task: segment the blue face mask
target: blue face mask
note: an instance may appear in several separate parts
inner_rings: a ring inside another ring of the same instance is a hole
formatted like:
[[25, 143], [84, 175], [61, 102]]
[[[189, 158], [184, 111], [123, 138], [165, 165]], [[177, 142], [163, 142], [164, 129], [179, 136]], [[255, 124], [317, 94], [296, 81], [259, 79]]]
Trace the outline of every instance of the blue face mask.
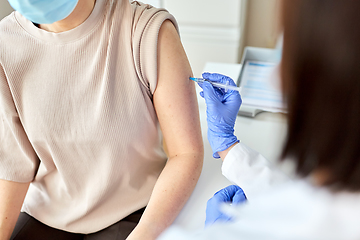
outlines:
[[79, 0], [8, 0], [10, 4], [14, 9], [20, 13], [26, 18], [31, 21], [38, 24], [50, 24], [63, 19], [67, 17], [75, 8]]

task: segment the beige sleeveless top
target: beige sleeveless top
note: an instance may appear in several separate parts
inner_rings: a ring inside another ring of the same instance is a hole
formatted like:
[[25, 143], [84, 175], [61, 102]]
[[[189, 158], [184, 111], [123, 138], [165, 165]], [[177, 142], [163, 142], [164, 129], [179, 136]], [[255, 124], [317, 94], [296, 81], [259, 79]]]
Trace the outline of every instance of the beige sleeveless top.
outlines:
[[131, 4], [126, 0], [97, 0], [94, 10], [86, 21], [75, 29], [61, 33], [52, 33], [39, 29], [17, 12], [13, 13], [0, 22], [0, 179], [20, 182], [32, 181], [22, 209], [40, 221], [52, 227], [72, 232], [89, 233], [98, 231], [118, 221], [134, 211], [146, 206], [155, 183], [166, 162], [159, 125], [152, 101], [152, 96], [157, 84], [157, 40], [160, 26], [168, 18], [176, 25], [174, 18], [164, 10], [135, 2]]

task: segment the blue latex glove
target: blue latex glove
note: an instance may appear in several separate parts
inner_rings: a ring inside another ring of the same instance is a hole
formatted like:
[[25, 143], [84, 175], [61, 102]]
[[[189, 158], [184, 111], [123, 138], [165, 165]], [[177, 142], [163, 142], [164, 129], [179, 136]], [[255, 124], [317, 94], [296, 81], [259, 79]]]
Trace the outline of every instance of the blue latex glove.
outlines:
[[231, 185], [215, 193], [213, 197], [207, 201], [206, 215], [205, 226], [209, 226], [218, 221], [226, 222], [231, 220], [231, 217], [228, 216], [222, 212], [220, 210], [221, 205], [225, 203], [232, 203], [232, 206], [235, 206], [247, 200], [246, 196], [242, 189], [238, 186], [234, 185]]
[[[242, 101], [239, 92], [231, 90], [226, 91], [224, 90], [213, 86], [207, 82], [203, 82], [198, 85], [204, 90], [200, 94], [205, 100], [207, 107], [208, 139], [212, 149], [214, 158], [219, 158], [218, 152], [225, 150], [238, 141], [236, 136], [234, 134], [234, 127], [236, 118]], [[226, 84], [228, 81], [228, 85], [237, 86], [232, 79], [224, 75], [218, 74], [203, 73], [202, 77], [209, 80]]]

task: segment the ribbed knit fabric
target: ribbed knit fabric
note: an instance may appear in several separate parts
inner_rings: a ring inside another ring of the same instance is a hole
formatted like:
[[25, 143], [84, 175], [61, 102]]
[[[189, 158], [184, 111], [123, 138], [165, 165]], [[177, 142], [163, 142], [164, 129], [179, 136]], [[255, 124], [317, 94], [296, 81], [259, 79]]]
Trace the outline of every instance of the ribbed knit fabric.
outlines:
[[86, 21], [75, 29], [61, 33], [51, 33], [38, 28], [15, 11], [0, 22], [0, 178], [18, 182], [27, 182], [32, 181], [22, 209], [40, 221], [52, 227], [71, 232], [84, 233], [96, 232], [118, 221], [134, 211], [146, 206], [155, 183], [166, 162], [159, 125], [152, 101], [152, 95], [157, 85], [157, 41], [160, 25], [168, 18], [176, 25], [174, 18], [163, 9], [157, 9], [147, 5], [135, 2], [131, 4], [126, 0], [97, 0], [94, 10]]

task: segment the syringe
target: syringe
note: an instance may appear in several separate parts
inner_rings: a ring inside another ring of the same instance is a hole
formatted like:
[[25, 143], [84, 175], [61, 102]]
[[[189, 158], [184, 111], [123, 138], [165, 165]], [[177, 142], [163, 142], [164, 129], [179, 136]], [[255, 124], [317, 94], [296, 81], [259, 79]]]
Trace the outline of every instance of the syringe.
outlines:
[[230, 82], [227, 82], [227, 84], [220, 83], [218, 82], [214, 82], [207, 79], [201, 78], [196, 78], [190, 77], [190, 80], [192, 80], [198, 83], [203, 83], [204, 81], [208, 82], [214, 86], [216, 87], [225, 89], [225, 92], [229, 91], [227, 90], [232, 90], [240, 92], [242, 88], [240, 87], [233, 86], [228, 84]]

